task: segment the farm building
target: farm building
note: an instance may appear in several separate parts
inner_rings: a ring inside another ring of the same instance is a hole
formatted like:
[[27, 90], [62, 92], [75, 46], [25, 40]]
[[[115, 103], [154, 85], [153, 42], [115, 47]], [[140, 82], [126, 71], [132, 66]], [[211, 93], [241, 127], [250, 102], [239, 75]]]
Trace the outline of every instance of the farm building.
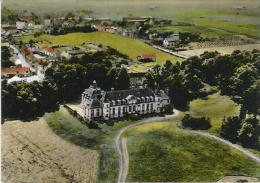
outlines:
[[95, 80], [92, 85], [87, 89], [83, 92], [81, 105], [85, 120], [92, 120], [96, 118], [102, 118], [106, 120], [113, 118], [118, 118], [123, 117], [128, 114], [140, 114], [159, 113], [161, 108], [162, 107], [169, 103], [169, 97], [162, 91], [158, 91], [154, 92], [149, 88], [138, 88], [126, 90], [113, 91], [115, 90], [111, 88], [111, 91], [105, 92], [100, 89], [97, 84]]
[[152, 54], [154, 53], [150, 54], [141, 54], [137, 56], [137, 60], [140, 61], [145, 62], [156, 61], [157, 56], [155, 55], [157, 54]]

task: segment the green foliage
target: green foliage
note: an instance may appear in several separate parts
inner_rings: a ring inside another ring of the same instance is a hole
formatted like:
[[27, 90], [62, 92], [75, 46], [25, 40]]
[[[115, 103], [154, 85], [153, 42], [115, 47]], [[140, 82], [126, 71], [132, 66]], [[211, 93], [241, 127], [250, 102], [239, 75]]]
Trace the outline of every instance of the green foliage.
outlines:
[[8, 47], [5, 46], [1, 46], [1, 67], [5, 68], [10, 67], [15, 65], [14, 63], [9, 60], [11, 56], [10, 49], [9, 51]]
[[182, 126], [185, 128], [190, 128], [194, 130], [205, 130], [210, 128], [211, 126], [209, 118], [207, 120], [205, 117], [197, 118], [192, 117], [188, 114], [187, 114], [182, 118], [181, 122], [182, 120]]
[[231, 117], [233, 118], [228, 118], [227, 121], [224, 119], [221, 127], [221, 131], [220, 135], [224, 138], [232, 142], [233, 143], [240, 143], [244, 147], [251, 148], [260, 149], [260, 144], [259, 140], [260, 130], [259, 120], [254, 118], [251, 118], [241, 119], [237, 117]]
[[166, 114], [173, 114], [173, 110], [174, 108], [172, 104], [168, 104], [164, 106], [161, 108], [161, 113]]
[[65, 20], [69, 20], [67, 19], [71, 18], [73, 19], [75, 16], [72, 12], [68, 12], [66, 16], [65, 15]]
[[239, 142], [238, 141], [238, 132], [241, 127], [241, 119], [240, 121], [239, 117], [231, 117], [227, 118], [227, 120], [224, 118], [222, 123], [220, 135], [224, 138], [228, 140], [233, 143]]
[[3, 81], [2, 86], [2, 103], [5, 107], [2, 110], [2, 117], [5, 118], [11, 117], [12, 118], [33, 119], [44, 114], [44, 112], [56, 110], [57, 105], [56, 104], [58, 100], [57, 98], [58, 90], [56, 85], [51, 78], [46, 77], [41, 83], [35, 82], [29, 84], [22, 82], [14, 82], [7, 85], [6, 81]]

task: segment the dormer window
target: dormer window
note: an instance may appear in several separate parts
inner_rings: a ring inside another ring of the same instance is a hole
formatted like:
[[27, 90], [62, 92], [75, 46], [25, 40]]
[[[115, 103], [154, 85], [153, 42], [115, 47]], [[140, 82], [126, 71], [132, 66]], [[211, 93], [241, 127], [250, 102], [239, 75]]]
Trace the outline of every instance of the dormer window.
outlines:
[[149, 102], [150, 100], [150, 98], [148, 97], [146, 97], [146, 101]]
[[113, 106], [117, 104], [116, 103], [113, 99], [112, 101], [112, 104]]
[[153, 97], [151, 95], [150, 97], [150, 101], [152, 102], [153, 101]]
[[143, 103], [144, 101], [145, 103], [145, 98], [143, 97], [141, 97]]
[[121, 100], [117, 100], [118, 105], [121, 105]]
[[123, 104], [126, 104], [126, 100], [124, 98], [122, 101]]

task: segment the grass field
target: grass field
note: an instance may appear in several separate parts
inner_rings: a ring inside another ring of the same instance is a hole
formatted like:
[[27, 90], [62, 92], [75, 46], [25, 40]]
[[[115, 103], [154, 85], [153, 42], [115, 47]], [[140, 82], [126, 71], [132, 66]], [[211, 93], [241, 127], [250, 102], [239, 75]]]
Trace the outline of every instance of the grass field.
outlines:
[[170, 60], [173, 62], [182, 60], [178, 58], [165, 53], [158, 50], [147, 45], [140, 41], [127, 38], [117, 35], [104, 32], [95, 32], [93, 33], [73, 33], [65, 35], [56, 36], [46, 35], [42, 35], [38, 38], [34, 38], [33, 36], [26, 36], [19, 38], [24, 42], [29, 42], [30, 39], [37, 40], [39, 41], [44, 40], [52, 42], [53, 45], [81, 45], [85, 42], [86, 43], [93, 43], [98, 45], [101, 44], [104, 46], [109, 46], [118, 50], [123, 53], [127, 54], [133, 61], [136, 61], [139, 54], [148, 53], [154, 53], [158, 56], [156, 62], [152, 63], [153, 65], [156, 64], [161, 64], [165, 63], [166, 60]]
[[134, 123], [134, 121], [123, 121], [116, 123], [112, 126], [109, 126], [105, 124], [99, 124], [100, 130], [93, 129], [89, 129], [86, 125], [84, 125], [70, 114], [65, 108], [61, 106], [59, 111], [52, 113], [47, 113], [44, 117], [49, 125], [55, 133], [64, 139], [72, 143], [85, 148], [90, 149], [97, 150], [99, 154], [99, 165], [97, 178], [97, 182], [115, 182], [117, 176], [118, 166], [118, 162], [115, 151], [114, 144], [114, 138], [117, 131], [125, 126], [129, 124]]
[[127, 139], [127, 146], [130, 160], [129, 163], [130, 167], [126, 181], [133, 182], [213, 182], [226, 175], [244, 175], [258, 177], [260, 172], [260, 165], [254, 162], [243, 154], [219, 143], [206, 138], [189, 133], [176, 127], [173, 123], [167, 122], [163, 122], [159, 123], [153, 123], [140, 126], [134, 128], [124, 134]]
[[206, 130], [209, 132], [214, 134], [219, 135], [220, 129], [222, 122], [223, 118], [225, 117], [225, 118], [233, 116], [238, 116], [239, 112], [240, 106], [233, 102], [230, 98], [226, 96], [222, 96], [218, 93], [214, 93], [216, 94], [210, 95], [205, 99], [197, 99], [190, 102], [190, 110], [187, 112], [181, 112], [177, 118], [174, 120], [180, 121], [184, 115], [188, 113], [194, 117], [203, 117], [210, 118], [210, 122], [212, 126], [209, 130]]

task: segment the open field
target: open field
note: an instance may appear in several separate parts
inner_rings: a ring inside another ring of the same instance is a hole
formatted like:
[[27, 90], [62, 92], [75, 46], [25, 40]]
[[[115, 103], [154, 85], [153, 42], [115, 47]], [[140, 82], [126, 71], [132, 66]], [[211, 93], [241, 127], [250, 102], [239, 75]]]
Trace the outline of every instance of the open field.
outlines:
[[82, 147], [99, 151], [99, 166], [97, 174], [97, 182], [115, 182], [117, 177], [118, 163], [116, 152], [115, 154], [114, 137], [118, 130], [134, 122], [135, 121], [122, 121], [118, 122], [113, 125], [99, 124], [100, 129], [91, 129], [86, 126], [69, 114], [69, 112], [64, 107], [60, 106], [60, 110], [53, 113], [49, 113], [44, 116], [48, 124], [53, 131], [65, 140]]
[[181, 118], [185, 116], [184, 115], [188, 113], [194, 117], [203, 117], [210, 118], [210, 122], [212, 126], [209, 130], [206, 130], [209, 132], [214, 134], [219, 135], [220, 129], [222, 122], [223, 118], [225, 117], [225, 118], [233, 116], [238, 116], [239, 114], [240, 106], [233, 102], [230, 98], [226, 96], [222, 96], [218, 93], [214, 93], [216, 94], [210, 95], [205, 99], [197, 99], [190, 102], [190, 110], [187, 112], [180, 112], [179, 116], [177, 116], [176, 121], [181, 121]]
[[43, 118], [41, 118], [37, 121], [30, 122], [12, 121], [5, 122], [2, 126], [2, 169], [2, 181], [11, 183], [16, 182], [83, 182], [87, 183], [95, 181], [97, 176], [98, 162], [99, 155], [96, 151], [76, 146], [75, 145], [64, 140], [58, 136], [52, 131]]
[[250, 45], [245, 45], [231, 46], [219, 47], [209, 48], [193, 49], [195, 50], [181, 51], [177, 53], [179, 53], [188, 56], [192, 56], [196, 55], [199, 56], [205, 52], [205, 51], [212, 52], [217, 51], [221, 53], [223, 55], [227, 54], [231, 54], [232, 52], [236, 50], [239, 50], [244, 51], [242, 50], [248, 51], [252, 51], [254, 49], [260, 50], [260, 44], [248, 44]]
[[[179, 0], [175, 1], [167, 0], [160, 0], [162, 1], [152, 0], [146, 1], [134, 0], [130, 1], [126, 0], [112, 0], [108, 1], [98, 0], [87, 0], [89, 1], [81, 0], [68, 1], [56, 0], [18, 0], [20, 1], [12, 0], [3, 0], [2, 6], [15, 11], [30, 10], [29, 12], [34, 11], [40, 13], [60, 13], [66, 11], [74, 11], [84, 9], [86, 9], [94, 11], [95, 15], [103, 16], [112, 18], [119, 17], [130, 14], [134, 16], [139, 15], [146, 15], [157, 16], [166, 18], [171, 16], [177, 13], [190, 11], [210, 11], [212, 10], [224, 12], [237, 12], [232, 8], [237, 5], [245, 6], [247, 10], [240, 11], [238, 12], [245, 13], [251, 12], [256, 13], [258, 12], [259, 2], [258, 0], [231, 0], [227, 1], [225, 0], [211, 1], [209, 4], [208, 1], [203, 0], [189, 1], [183, 1]], [[159, 8], [155, 11], [149, 10], [149, 6], [154, 5]]]
[[37, 39], [32, 36], [25, 36], [20, 38], [24, 42], [29, 42], [30, 39], [37, 40], [45, 40], [50, 42], [54, 45], [81, 45], [85, 42], [86, 43], [93, 43], [98, 45], [101, 44], [104, 46], [109, 46], [116, 49], [121, 52], [126, 54], [134, 61], [136, 61], [139, 54], [148, 53], [154, 53], [158, 56], [156, 62], [150, 64], [161, 64], [165, 63], [166, 60], [170, 60], [173, 62], [180, 60], [179, 58], [170, 55], [151, 47], [140, 41], [127, 38], [117, 35], [104, 32], [95, 32], [93, 33], [73, 33], [65, 35], [56, 36], [46, 35], [42, 35], [38, 38]]
[[204, 181], [213, 182], [227, 175], [243, 175], [247, 176], [258, 177], [260, 172], [260, 165], [254, 162], [243, 154], [231, 148], [225, 146], [220, 143], [191, 133], [180, 129], [170, 122], [164, 122], [160, 123], [154, 123], [142, 125], [134, 128], [124, 134], [124, 137], [127, 138], [127, 148], [130, 159], [129, 166], [130, 164], [128, 175], [126, 180], [130, 182], [144, 181], [149, 182], [206, 182]]

